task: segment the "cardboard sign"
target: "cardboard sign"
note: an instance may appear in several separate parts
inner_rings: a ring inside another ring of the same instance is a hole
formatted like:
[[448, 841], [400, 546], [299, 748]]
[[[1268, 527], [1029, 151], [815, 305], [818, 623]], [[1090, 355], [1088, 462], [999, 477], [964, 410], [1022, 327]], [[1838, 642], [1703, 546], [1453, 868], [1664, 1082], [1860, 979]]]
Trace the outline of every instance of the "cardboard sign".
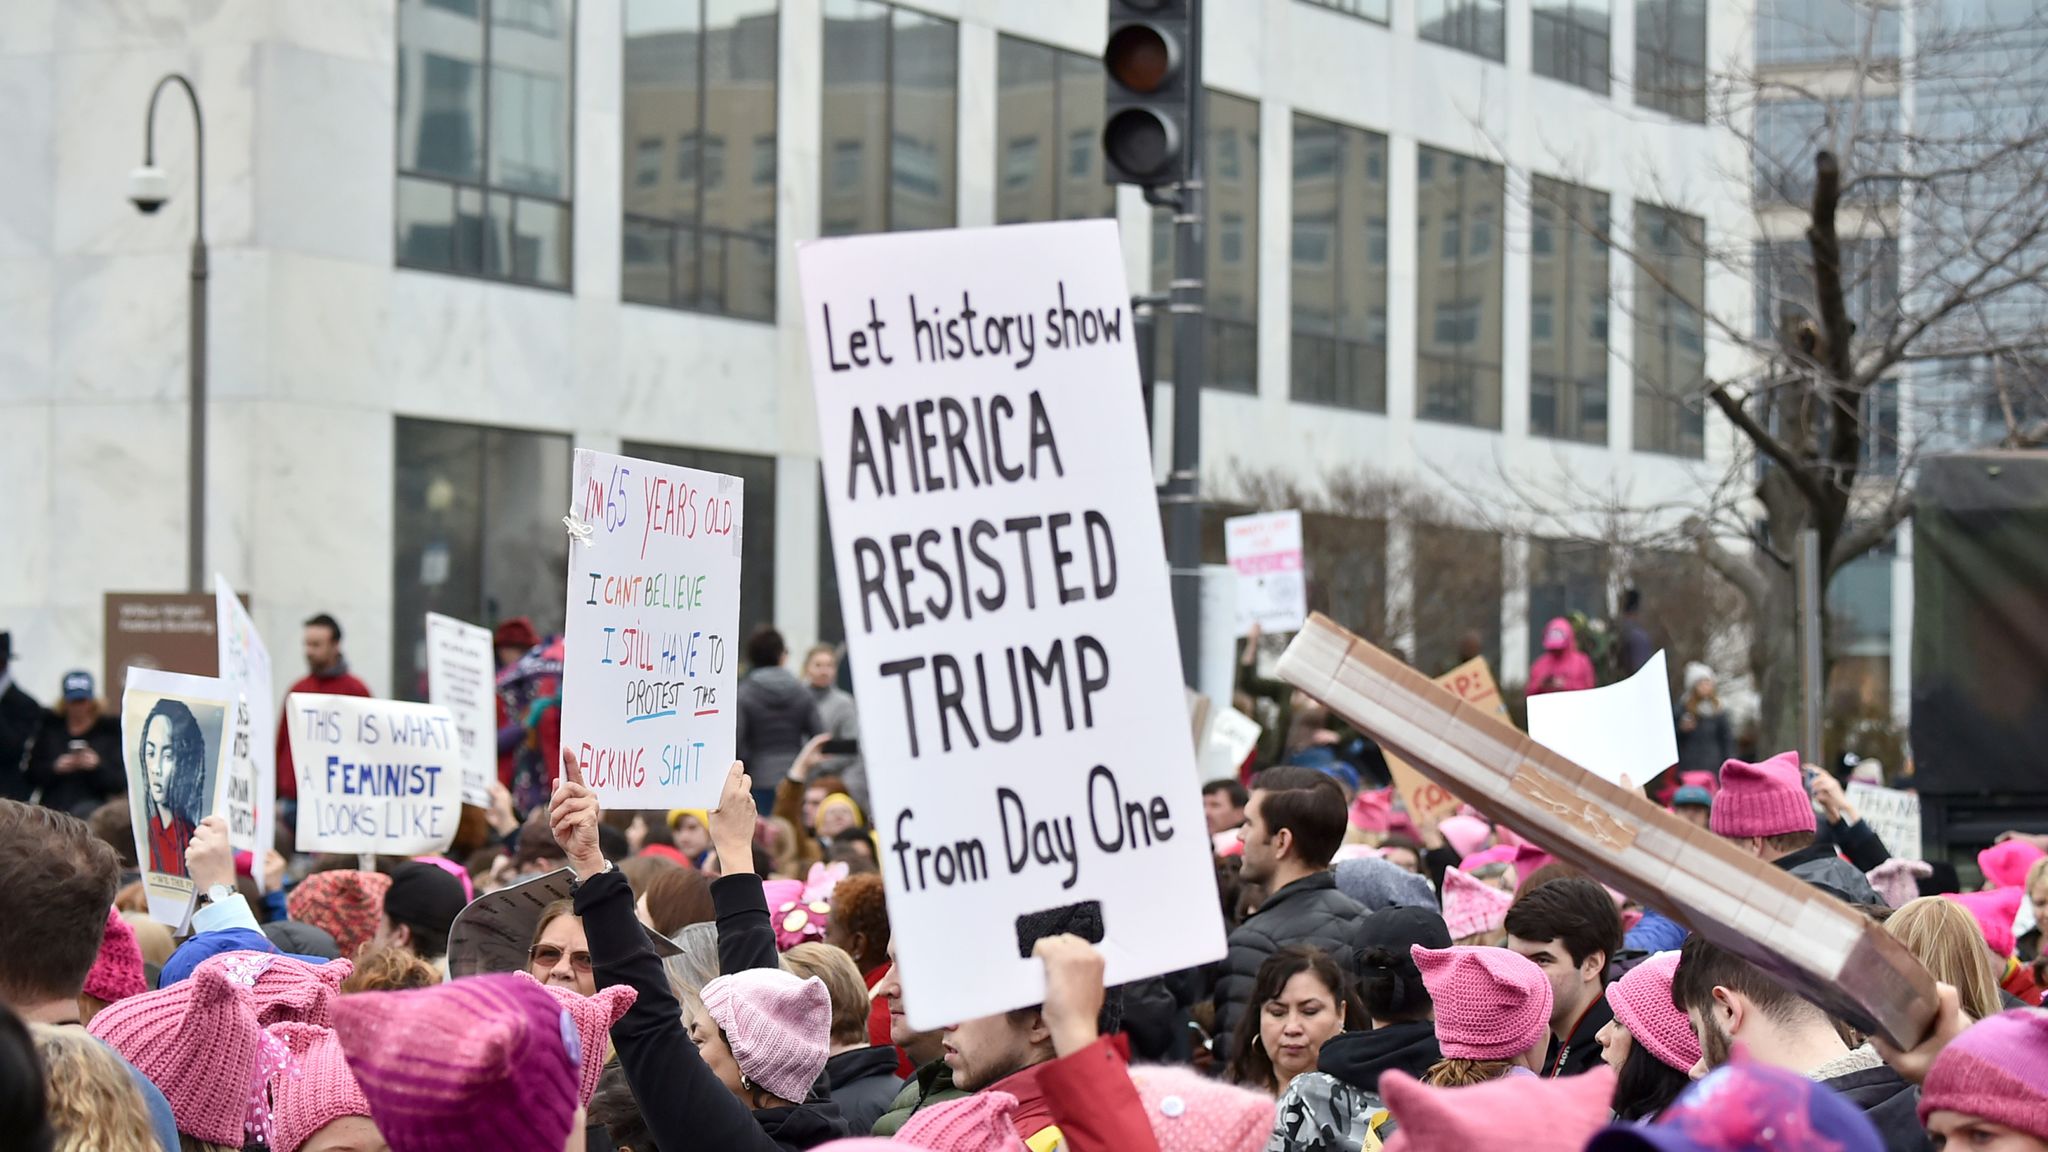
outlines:
[[[451, 980], [477, 975], [527, 970], [529, 954], [541, 914], [549, 904], [572, 897], [574, 890], [574, 870], [564, 867], [479, 896], [458, 912], [449, 929], [447, 956]], [[650, 928], [645, 930], [651, 947], [662, 958], [681, 954], [682, 949]]]
[[1829, 1012], [1902, 1048], [1912, 1048], [1929, 1032], [1936, 1013], [1935, 981], [1913, 954], [1875, 922], [1820, 890], [1665, 811], [1634, 790], [1623, 790], [1585, 771], [1496, 718], [1447, 694], [1397, 659], [1316, 614], [1283, 654], [1277, 672], [1437, 782], [1456, 790], [1483, 813], [1601, 881], [1673, 917], [1681, 925], [1759, 965]]
[[219, 669], [216, 596], [204, 593], [108, 593], [103, 596], [103, 624], [104, 690], [109, 701], [123, 698], [126, 669], [131, 667], [162, 670], [203, 677], [217, 676]]
[[186, 848], [199, 822], [219, 809], [224, 782], [223, 760], [231, 712], [227, 687], [218, 680], [133, 667], [125, 672], [121, 717], [131, 820], [151, 918], [182, 932], [197, 897], [186, 866]]
[[461, 802], [488, 809], [492, 804], [491, 784], [497, 780], [495, 662], [490, 630], [430, 611], [425, 618], [429, 702], [447, 709], [456, 726], [462, 775]]
[[216, 593], [219, 678], [233, 707], [222, 812], [228, 824], [231, 847], [251, 852], [253, 878], [262, 886], [267, 853], [275, 847], [276, 783], [271, 660], [246, 607], [223, 576], [216, 574]]
[[577, 751], [586, 780], [606, 809], [708, 808], [714, 806], [734, 755], [743, 488], [737, 477], [581, 449], [575, 452], [572, 512], [582, 542], [570, 550], [562, 691], [562, 746]]
[[1263, 730], [1258, 723], [1233, 707], [1225, 705], [1213, 709], [1209, 717], [1198, 760], [1201, 776], [1204, 781], [1220, 779], [1236, 779], [1240, 767], [1256, 746]]
[[1661, 649], [1630, 678], [1614, 684], [1585, 690], [1532, 695], [1527, 698], [1529, 734], [1534, 740], [1610, 783], [1642, 787], [1678, 762], [1676, 737], [1665, 654]]
[[1922, 860], [1922, 824], [1920, 800], [1916, 793], [1852, 781], [1846, 788], [1846, 798], [1879, 837], [1893, 858], [1909, 860]]
[[286, 717], [294, 762], [300, 781], [296, 847], [303, 852], [410, 855], [441, 852], [451, 844], [460, 814], [462, 760], [455, 724], [447, 709], [435, 705], [357, 697], [294, 693], [285, 700]]
[[1298, 631], [1307, 615], [1301, 515], [1293, 510], [1228, 518], [1224, 521], [1226, 557], [1236, 576], [1237, 636], [1247, 635], [1253, 622], [1269, 635]]
[[[1440, 784], [1427, 778], [1387, 749], [1382, 749], [1394, 785], [1411, 817], [1420, 825], [1429, 819], [1440, 820], [1455, 813], [1464, 803]], [[1476, 657], [1435, 678], [1435, 682], [1475, 708], [1506, 721], [1510, 717], [1485, 657]]]
[[1096, 220], [973, 230], [909, 232], [809, 242], [798, 252], [833, 549], [897, 954], [913, 1025], [924, 1029], [1039, 1002], [1044, 970], [1029, 954], [1038, 935], [1067, 930], [1099, 941], [1111, 985], [1213, 961], [1226, 950], [1200, 799], [1185, 695], [1138, 378], [1133, 324], [1115, 222]]

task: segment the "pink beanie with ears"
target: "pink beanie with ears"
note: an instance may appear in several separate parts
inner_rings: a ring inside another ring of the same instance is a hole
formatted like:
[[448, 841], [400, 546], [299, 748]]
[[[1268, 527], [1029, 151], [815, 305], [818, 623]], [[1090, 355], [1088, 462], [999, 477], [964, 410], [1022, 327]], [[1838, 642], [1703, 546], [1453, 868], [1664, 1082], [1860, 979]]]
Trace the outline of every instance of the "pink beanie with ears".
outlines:
[[609, 1047], [609, 1029], [621, 1019], [637, 1000], [637, 989], [623, 985], [613, 985], [587, 997], [569, 989], [540, 982], [524, 970], [517, 975], [540, 986], [553, 997], [568, 1015], [577, 1029], [584, 1058], [581, 1063], [579, 1090], [581, 1103], [587, 1107], [598, 1086]]
[[1432, 1088], [1397, 1070], [1384, 1073], [1379, 1088], [1399, 1128], [1385, 1146], [1386, 1152], [1419, 1152], [1423, 1150], [1512, 1148], [1519, 1152], [1580, 1152], [1611, 1117], [1616, 1074], [1603, 1063], [1583, 1075], [1548, 1078], [1510, 1075], [1475, 1085], [1455, 1088]]
[[2017, 946], [2013, 927], [2024, 894], [2020, 888], [2001, 888], [1988, 891], [1943, 894], [1945, 898], [1962, 905], [1976, 920], [1987, 946], [2002, 960], [2012, 957]]
[[1462, 859], [1482, 850], [1493, 831], [1492, 826], [1479, 818], [1462, 815], [1454, 815], [1443, 819], [1439, 824], [1439, 830], [1450, 847], [1458, 853]]
[[1997, 844], [1980, 852], [1976, 858], [1986, 880], [1995, 888], [2024, 887], [2028, 873], [2035, 862], [2048, 857], [2048, 853], [2028, 841], [2016, 839]]
[[1725, 838], [1740, 839], [1816, 831], [1817, 823], [1810, 797], [1805, 787], [1801, 762], [1797, 751], [1786, 751], [1756, 765], [1732, 759], [1725, 762], [1720, 773], [1721, 789], [1714, 799], [1709, 820], [1710, 831]]
[[349, 1068], [335, 1033], [326, 1028], [297, 1023], [284, 1023], [271, 1026], [267, 1032], [284, 1043], [290, 1054], [282, 1066], [272, 1071], [269, 1078], [275, 1127], [272, 1143], [273, 1152], [295, 1152], [331, 1123], [344, 1117], [371, 1117], [370, 1106]]
[[942, 1152], [1029, 1152], [1014, 1126], [1013, 1114], [1019, 1102], [1013, 1094], [1001, 1091], [983, 1091], [918, 1110], [897, 1132], [895, 1141], [887, 1146], [898, 1148], [905, 1146]]
[[264, 1097], [267, 1049], [282, 1050], [258, 1025], [251, 991], [219, 967], [204, 964], [188, 979], [162, 990], [130, 997], [99, 1012], [87, 1028], [165, 1093], [180, 1133], [210, 1143], [240, 1148], [250, 1130], [268, 1118]]
[[287, 1022], [305, 1023], [324, 1028], [331, 1026], [333, 1005], [341, 985], [354, 972], [351, 960], [339, 959], [322, 964], [313, 964], [280, 954], [238, 950], [209, 957], [195, 969], [215, 968], [250, 990], [259, 1025], [266, 1027]]
[[1448, 868], [1444, 874], [1442, 892], [1443, 915], [1452, 940], [1461, 940], [1481, 933], [1498, 932], [1504, 928], [1505, 918], [1514, 898], [1511, 894], [1472, 878], [1457, 868]]
[[744, 1077], [784, 1100], [801, 1102], [822, 1071], [828, 1056], [831, 1012], [829, 993], [817, 976], [802, 979], [778, 969], [753, 969], [718, 977], [705, 986], [700, 995], [706, 1011], [719, 1026]]
[[1139, 1066], [1129, 1069], [1160, 1152], [1262, 1152], [1273, 1134], [1277, 1102], [1266, 1094], [1212, 1080], [1184, 1066]]
[[102, 943], [82, 989], [83, 993], [108, 1004], [148, 991], [144, 963], [135, 931], [114, 909], [109, 908]]
[[1676, 950], [1650, 956], [1608, 987], [1605, 994], [1616, 1020], [1657, 1060], [1681, 1072], [1689, 1072], [1701, 1060], [1702, 1050], [1689, 1015], [1675, 1005], [1671, 991], [1680, 956]]
[[1410, 950], [1436, 1010], [1435, 1031], [1443, 1057], [1479, 1060], [1511, 1060], [1542, 1044], [1548, 1033], [1554, 993], [1546, 976], [1534, 962], [1506, 948], [1457, 946], [1437, 951], [1413, 944]]

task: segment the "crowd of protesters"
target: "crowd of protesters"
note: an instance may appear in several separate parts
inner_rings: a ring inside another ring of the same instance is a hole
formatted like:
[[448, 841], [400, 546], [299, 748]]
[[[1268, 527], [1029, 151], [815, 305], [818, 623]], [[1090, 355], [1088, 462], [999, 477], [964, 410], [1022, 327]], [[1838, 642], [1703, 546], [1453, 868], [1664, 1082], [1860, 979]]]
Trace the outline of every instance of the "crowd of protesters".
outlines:
[[[1674, 813], [1879, 920], [1941, 983], [1934, 1035], [1905, 1052], [1859, 1033], [1760, 968], [1472, 811], [1410, 814], [1374, 746], [1306, 697], [1289, 698], [1282, 734], [1202, 796], [1229, 948], [1215, 964], [1108, 988], [1099, 950], [1056, 925], [1032, 949], [1045, 977], [1042, 1003], [922, 1032], [908, 1022], [918, 989], [897, 966], [850, 699], [836, 689], [836, 653], [814, 650], [792, 674], [779, 636], [752, 639], [742, 746], [764, 765], [733, 764], [714, 809], [606, 813], [558, 741], [560, 645], [515, 620], [500, 627], [502, 772], [492, 809], [470, 809], [446, 854], [364, 862], [293, 853], [288, 812], [264, 865], [232, 850], [218, 816], [199, 822], [184, 849], [200, 905], [178, 935], [148, 917], [125, 800], [86, 789], [50, 805], [0, 798], [0, 1147], [121, 1152], [263, 1148], [286, 1152], [857, 1149], [1300, 1152], [1524, 1147], [1546, 1152], [1935, 1152], [1958, 1140], [1975, 1152], [2048, 1152], [2048, 1024], [2035, 963], [2048, 906], [2048, 839], [2012, 833], [1980, 855], [1967, 885], [1952, 864], [1893, 859], [1834, 778], [1792, 755], [1701, 764], [1727, 739], [1709, 675], [1693, 674], [1675, 722], [1699, 735], [1661, 789]], [[570, 896], [542, 906], [502, 963], [477, 949], [460, 914], [481, 896], [568, 870]], [[68, 677], [65, 706], [39, 714], [19, 756], [52, 731], [93, 756], [96, 713], [73, 705]], [[346, 675], [338, 623], [308, 624], [308, 676], [329, 690]], [[1568, 624], [1554, 649], [1560, 691], [1580, 675]], [[90, 780], [100, 765], [51, 770]]]

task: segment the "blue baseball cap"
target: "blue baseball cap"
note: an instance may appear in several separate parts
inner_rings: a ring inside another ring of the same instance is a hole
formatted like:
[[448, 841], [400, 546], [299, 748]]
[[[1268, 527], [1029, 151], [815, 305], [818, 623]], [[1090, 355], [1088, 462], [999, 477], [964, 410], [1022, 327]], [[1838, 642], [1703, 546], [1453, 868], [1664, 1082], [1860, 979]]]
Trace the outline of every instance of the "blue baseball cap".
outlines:
[[1685, 786], [1676, 790], [1671, 803], [1673, 808], [1684, 807], [1693, 807], [1712, 808], [1713, 796], [1706, 788], [1698, 786]]
[[85, 701], [95, 698], [95, 683], [91, 674], [83, 670], [73, 670], [64, 676], [62, 684], [62, 696], [65, 701]]

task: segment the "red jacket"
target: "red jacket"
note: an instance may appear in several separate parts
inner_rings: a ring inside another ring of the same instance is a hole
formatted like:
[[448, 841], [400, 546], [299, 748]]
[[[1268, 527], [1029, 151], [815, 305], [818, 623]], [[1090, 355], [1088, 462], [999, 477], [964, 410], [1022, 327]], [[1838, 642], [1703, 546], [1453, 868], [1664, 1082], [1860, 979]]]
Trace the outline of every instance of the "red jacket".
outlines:
[[[1067, 1152], [1159, 1152], [1145, 1108], [1128, 1071], [1123, 1036], [1104, 1037], [1076, 1053], [1019, 1071], [990, 1087], [1016, 1096], [1019, 1103], [1011, 1119], [1020, 1136], [1033, 1151], [1056, 1146]], [[1058, 1142], [1055, 1146], [1048, 1130], [1057, 1128]]]
[[[292, 684], [287, 693], [309, 693], [369, 698], [374, 695], [367, 685], [347, 672], [345, 665], [341, 665], [332, 677], [309, 675]], [[297, 782], [289, 737], [289, 725], [293, 719], [288, 710], [280, 706], [280, 720], [276, 740], [277, 796], [279, 800], [297, 800]]]

